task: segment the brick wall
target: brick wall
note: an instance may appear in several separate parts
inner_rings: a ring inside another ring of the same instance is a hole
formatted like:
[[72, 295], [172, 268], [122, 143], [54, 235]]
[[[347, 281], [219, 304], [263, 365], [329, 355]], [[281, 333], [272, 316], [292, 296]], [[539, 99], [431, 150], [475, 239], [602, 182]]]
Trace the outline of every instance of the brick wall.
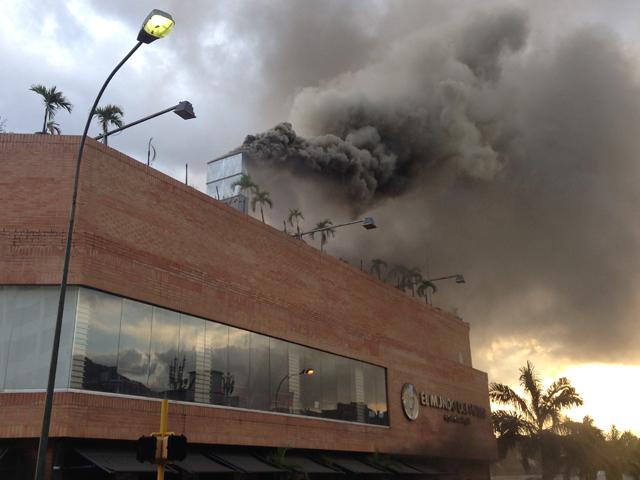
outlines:
[[[468, 325], [395, 289], [373, 277], [291, 237], [89, 138], [83, 156], [69, 282], [120, 295], [386, 367], [391, 428], [386, 429], [195, 406], [173, 405], [172, 421], [184, 427], [183, 433], [197, 441], [268, 445], [290, 444], [301, 447], [397, 452], [483, 459], [495, 452], [489, 417], [466, 426], [444, 422], [441, 410], [424, 407], [417, 421], [409, 422], [404, 416], [399, 398], [402, 385], [410, 381], [423, 390], [489, 408], [486, 375], [471, 368]], [[60, 280], [79, 137], [0, 134], [0, 284], [57, 284]], [[135, 438], [156, 426], [160, 406], [155, 402], [70, 393], [57, 395], [52, 435], [88, 437]], [[0, 437], [34, 436], [31, 425], [40, 394], [20, 394], [21, 401], [11, 400], [13, 394], [4, 394]], [[108, 427], [116, 418], [127, 425], [114, 430]], [[463, 353], [464, 365], [459, 364], [459, 352]]]

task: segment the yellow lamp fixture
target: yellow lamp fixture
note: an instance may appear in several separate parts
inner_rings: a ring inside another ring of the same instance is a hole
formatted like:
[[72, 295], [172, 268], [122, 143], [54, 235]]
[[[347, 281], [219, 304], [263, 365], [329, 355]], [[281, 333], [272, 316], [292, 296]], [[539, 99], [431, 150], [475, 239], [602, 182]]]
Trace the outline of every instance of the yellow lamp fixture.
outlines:
[[154, 8], [144, 21], [137, 38], [138, 41], [148, 44], [158, 39], [167, 36], [174, 26], [175, 23], [170, 14], [167, 13]]

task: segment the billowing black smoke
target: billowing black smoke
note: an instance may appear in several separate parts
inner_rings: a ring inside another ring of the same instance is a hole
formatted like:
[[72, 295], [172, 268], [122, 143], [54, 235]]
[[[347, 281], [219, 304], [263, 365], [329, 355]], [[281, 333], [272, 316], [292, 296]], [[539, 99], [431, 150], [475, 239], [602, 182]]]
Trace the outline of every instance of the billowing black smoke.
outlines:
[[[384, 62], [352, 75], [341, 76], [324, 89], [305, 89], [296, 99], [294, 110], [313, 117], [314, 131], [324, 134], [304, 137], [297, 135], [290, 123], [282, 123], [264, 133], [248, 136], [240, 148], [258, 163], [284, 167], [301, 174], [317, 173], [339, 182], [348, 201], [359, 211], [372, 206], [376, 200], [405, 193], [422, 173], [454, 168], [460, 176], [489, 181], [501, 170], [507, 158], [501, 148], [506, 138], [513, 134], [510, 122], [511, 111], [501, 104], [498, 95], [502, 59], [524, 48], [527, 29], [526, 18], [520, 11], [509, 11], [495, 17], [488, 17], [468, 27], [460, 37], [442, 42], [442, 38], [423, 34], [413, 36]], [[402, 62], [402, 71], [393, 65]]]

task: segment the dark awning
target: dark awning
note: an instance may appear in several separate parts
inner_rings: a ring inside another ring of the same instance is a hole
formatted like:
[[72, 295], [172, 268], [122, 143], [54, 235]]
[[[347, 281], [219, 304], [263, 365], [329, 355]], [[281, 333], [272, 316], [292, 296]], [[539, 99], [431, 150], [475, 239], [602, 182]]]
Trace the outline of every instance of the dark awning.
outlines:
[[421, 473], [429, 475], [452, 475], [452, 472], [447, 471], [434, 466], [422, 463], [413, 462], [409, 461], [403, 461], [402, 463], [412, 468], [420, 471]]
[[338, 470], [321, 464], [300, 453], [292, 452], [286, 452], [285, 458], [288, 465], [297, 465], [301, 467], [301, 470], [307, 473], [323, 473], [327, 474], [334, 473], [340, 474], [344, 473]]
[[220, 473], [237, 472], [239, 471], [216, 462], [213, 460], [194, 450], [188, 450], [187, 456], [186, 460], [174, 462], [174, 465], [184, 470], [189, 473], [195, 474], [204, 473]]
[[258, 459], [249, 453], [244, 451], [222, 450], [211, 450], [203, 452], [208, 456], [217, 461], [246, 473], [280, 473], [286, 471]]
[[0, 445], [0, 461], [4, 457], [10, 448], [10, 446], [6, 445]]
[[423, 475], [425, 472], [409, 466], [403, 463], [399, 462], [395, 462], [385, 467], [396, 474], [416, 474]]
[[[126, 473], [157, 472], [157, 466], [138, 462], [134, 450], [123, 446], [106, 445], [104, 446], [78, 446], [74, 447], [77, 453], [96, 466], [109, 473]], [[166, 471], [174, 471], [167, 465]]]
[[376, 467], [367, 464], [352, 457], [341, 456], [339, 457], [333, 458], [333, 465], [345, 470], [349, 473], [360, 474], [382, 474], [389, 473]]

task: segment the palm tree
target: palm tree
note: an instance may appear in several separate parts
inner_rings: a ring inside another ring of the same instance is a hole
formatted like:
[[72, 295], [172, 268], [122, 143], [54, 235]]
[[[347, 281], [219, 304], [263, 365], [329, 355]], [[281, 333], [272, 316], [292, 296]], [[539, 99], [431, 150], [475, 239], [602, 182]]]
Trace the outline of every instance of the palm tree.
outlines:
[[[111, 124], [118, 128], [122, 127], [124, 124], [122, 120], [123, 112], [122, 107], [108, 103], [105, 107], [99, 107], [95, 109], [95, 116], [99, 119], [98, 122], [102, 127], [104, 135], [106, 135], [108, 131], [108, 125]], [[108, 145], [107, 136], [104, 136], [103, 141], [104, 145]]]
[[259, 190], [258, 184], [254, 182], [251, 178], [249, 174], [245, 174], [243, 173], [239, 179], [235, 181], [231, 184], [232, 191], [236, 186], [240, 186], [243, 192], [247, 190], [247, 189], [251, 189], [251, 191], [255, 190]]
[[545, 390], [540, 379], [531, 362], [527, 361], [527, 365], [520, 369], [520, 384], [526, 396], [521, 397], [507, 385], [493, 382], [489, 384], [489, 395], [491, 400], [498, 405], [510, 406], [513, 410], [497, 410], [492, 413], [493, 426], [498, 438], [499, 451], [503, 457], [508, 450], [517, 448], [526, 471], [528, 467], [528, 459], [539, 453], [542, 467], [542, 480], [551, 480], [560, 471], [560, 466], [562, 415], [564, 410], [583, 405], [583, 400], [567, 378], [561, 377]]
[[319, 222], [315, 225], [314, 230], [318, 230], [326, 228], [328, 229], [318, 232], [314, 232], [309, 235], [313, 240], [315, 233], [319, 233], [321, 236], [321, 251], [323, 251], [323, 247], [327, 242], [329, 237], [335, 237], [335, 229], [331, 228], [327, 228], [333, 224], [331, 220], [327, 218], [327, 219]]
[[47, 134], [47, 122], [53, 119], [56, 113], [59, 109], [64, 109], [71, 113], [73, 106], [64, 95], [63, 92], [57, 91], [55, 86], [49, 89], [39, 84], [31, 85], [30, 90], [42, 96], [45, 107], [45, 112], [42, 133]]
[[289, 208], [289, 213], [287, 221], [293, 228], [293, 221], [295, 218], [298, 238], [300, 237], [299, 220], [299, 218], [304, 219], [302, 212], [297, 208], [293, 209]]
[[53, 121], [49, 121], [48, 123], [47, 121], [47, 130], [48, 130], [50, 134], [56, 134], [60, 135], [61, 134], [61, 130], [59, 124]]
[[409, 271], [409, 269], [406, 265], [402, 264], [394, 264], [391, 268], [388, 273], [389, 276], [396, 276], [397, 280], [397, 289], [404, 291], [406, 284], [406, 277]]
[[431, 288], [432, 294], [436, 293], [437, 289], [434, 283], [429, 280], [423, 280], [418, 284], [417, 291], [418, 296], [424, 296], [425, 300], [425, 303], [429, 303], [428, 298], [428, 289]]
[[423, 280], [422, 274], [419, 267], [413, 267], [407, 271], [404, 280], [407, 285], [411, 287], [412, 293], [415, 298], [415, 294], [414, 285]]
[[563, 423], [564, 436], [563, 449], [565, 461], [563, 468], [563, 477], [568, 478], [576, 475], [582, 480], [596, 480], [598, 472], [603, 469], [605, 458], [604, 450], [606, 448], [604, 432], [599, 428], [595, 426], [594, 421], [591, 417], [585, 416], [581, 422], [577, 422], [567, 419]]
[[263, 205], [266, 204], [271, 208], [273, 208], [273, 201], [269, 197], [269, 192], [265, 191], [261, 191], [258, 186], [255, 186], [253, 193], [254, 195], [251, 201], [251, 207], [253, 212], [257, 211], [256, 210], [256, 204], [259, 203], [260, 205], [260, 209], [263, 223], [265, 223], [263, 211]]
[[381, 259], [373, 259], [371, 262], [371, 266], [370, 273], [373, 275], [375, 271], [380, 281], [381, 277], [381, 266], [383, 266], [387, 269], [387, 263]]

